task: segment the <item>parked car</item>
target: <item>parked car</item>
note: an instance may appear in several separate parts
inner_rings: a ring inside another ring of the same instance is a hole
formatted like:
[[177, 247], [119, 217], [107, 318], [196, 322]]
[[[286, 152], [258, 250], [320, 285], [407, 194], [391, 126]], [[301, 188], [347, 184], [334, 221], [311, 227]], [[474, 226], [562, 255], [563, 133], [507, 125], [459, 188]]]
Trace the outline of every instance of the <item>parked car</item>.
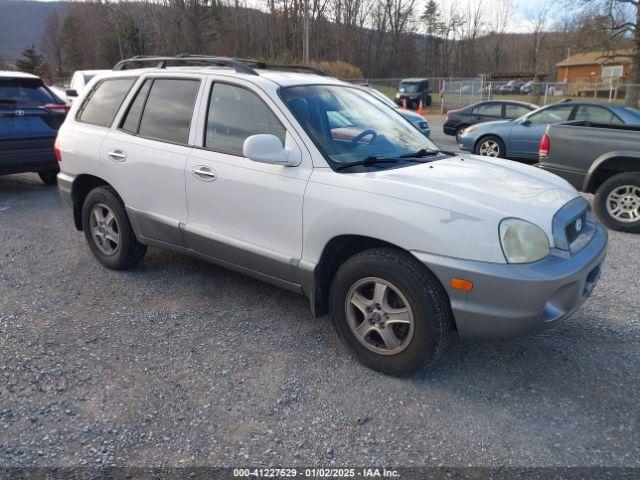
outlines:
[[538, 83], [533, 81], [529, 81], [525, 83], [520, 87], [520, 93], [524, 94], [528, 94], [532, 92], [534, 87], [534, 86]]
[[[600, 221], [610, 228], [622, 231], [640, 233], [640, 125], [633, 125], [602, 123], [596, 122], [607, 118], [597, 118], [549, 125], [541, 141], [539, 154], [540, 162], [538, 166], [567, 180], [576, 188], [584, 192], [595, 194], [594, 209]], [[628, 109], [636, 115], [640, 115], [640, 111]]]
[[[390, 109], [380, 109], [361, 88], [321, 75], [277, 71], [264, 64], [227, 58], [195, 57], [200, 66], [189, 68], [159, 68], [116, 71], [92, 82], [74, 105], [58, 136], [62, 172], [58, 175], [60, 194], [72, 208], [75, 227], [83, 230], [91, 252], [107, 269], [128, 269], [144, 258], [147, 244], [167, 248], [220, 264], [309, 297], [315, 316], [331, 313], [337, 334], [363, 364], [387, 373], [407, 373], [440, 356], [454, 327], [461, 337], [505, 337], [527, 334], [550, 327], [578, 308], [590, 295], [598, 279], [607, 244], [606, 230], [591, 219], [588, 203], [566, 181], [540, 169], [499, 160], [441, 151], [427, 138]], [[328, 117], [342, 115], [356, 121], [361, 133], [347, 140], [333, 134]], [[567, 227], [579, 217], [583, 222], [578, 236], [566, 237]], [[149, 57], [155, 66], [163, 57]]]
[[9, 71], [0, 71], [0, 175], [30, 172], [36, 172], [45, 184], [55, 184], [58, 166], [54, 149], [54, 142], [59, 128], [65, 118], [69, 106], [60, 100], [53, 94], [39, 77], [25, 73]]
[[413, 125], [421, 131], [425, 136], [430, 137], [430, 126], [425, 118], [417, 113], [409, 110], [405, 110], [399, 107], [388, 97], [378, 90], [372, 87], [365, 87], [365, 91], [366, 91], [377, 99], [395, 110]]
[[524, 84], [524, 82], [512, 80], [505, 84], [500, 87], [499, 93], [504, 94], [517, 94], [521, 93], [521, 88]]
[[405, 100], [408, 108], [418, 108], [420, 102], [422, 101], [425, 106], [431, 105], [432, 99], [430, 92], [428, 79], [422, 78], [408, 78], [401, 81], [399, 85], [398, 90], [395, 96], [396, 105], [403, 106]]
[[71, 100], [66, 94], [66, 89], [59, 87], [51, 85], [47, 87], [49, 88], [49, 90], [61, 101], [65, 103], [70, 105], [71, 101]]
[[479, 155], [513, 159], [537, 163], [539, 144], [547, 125], [574, 120], [589, 120], [601, 123], [634, 124], [640, 123], [640, 117], [637, 113], [620, 105], [609, 103], [596, 103], [563, 101], [558, 103], [543, 107], [514, 120], [507, 120], [490, 122], [474, 125], [464, 130], [459, 139], [459, 147], [463, 150], [473, 152]]
[[495, 101], [482, 101], [460, 109], [448, 111], [443, 124], [443, 130], [445, 134], [454, 136], [458, 139], [460, 134], [465, 128], [478, 123], [503, 119], [513, 119], [518, 118], [530, 112], [539, 108], [536, 104], [514, 101], [505, 101], [497, 100]]
[[73, 73], [69, 87], [65, 92], [70, 104], [81, 93], [86, 86], [94, 77], [103, 73], [106, 73], [112, 70], [78, 70]]

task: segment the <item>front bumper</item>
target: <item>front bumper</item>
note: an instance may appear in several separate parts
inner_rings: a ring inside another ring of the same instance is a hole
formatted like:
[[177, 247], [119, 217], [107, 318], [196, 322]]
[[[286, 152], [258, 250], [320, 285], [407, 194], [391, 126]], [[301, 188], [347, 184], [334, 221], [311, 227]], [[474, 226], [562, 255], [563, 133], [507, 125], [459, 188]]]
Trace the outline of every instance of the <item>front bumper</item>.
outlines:
[[[607, 232], [602, 226], [596, 224], [596, 231], [590, 242], [576, 254], [568, 257], [557, 251], [540, 261], [528, 264], [501, 264], [457, 259], [418, 252], [412, 253], [438, 277], [448, 294], [459, 335], [468, 338], [489, 338], [512, 337], [535, 333], [550, 327], [572, 313], [582, 305], [591, 294], [599, 278], [606, 252]], [[473, 281], [473, 291], [465, 292], [452, 288], [449, 281], [455, 277]]]

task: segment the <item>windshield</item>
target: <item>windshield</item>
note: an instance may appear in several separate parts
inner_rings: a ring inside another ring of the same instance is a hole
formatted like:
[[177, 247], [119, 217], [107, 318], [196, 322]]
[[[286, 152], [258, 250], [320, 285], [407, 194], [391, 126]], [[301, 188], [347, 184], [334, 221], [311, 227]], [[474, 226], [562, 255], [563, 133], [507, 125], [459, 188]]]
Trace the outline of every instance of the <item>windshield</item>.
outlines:
[[401, 82], [400, 84], [399, 91], [405, 93], [417, 93], [421, 90], [420, 86], [421, 86], [420, 82]]
[[327, 85], [310, 85], [281, 88], [281, 96], [309, 135], [333, 166], [361, 161], [370, 157], [383, 158], [397, 158], [403, 156], [409, 156], [420, 150], [437, 151], [438, 147], [402, 118], [394, 109], [379, 102], [372, 101], [370, 94], [357, 88]]

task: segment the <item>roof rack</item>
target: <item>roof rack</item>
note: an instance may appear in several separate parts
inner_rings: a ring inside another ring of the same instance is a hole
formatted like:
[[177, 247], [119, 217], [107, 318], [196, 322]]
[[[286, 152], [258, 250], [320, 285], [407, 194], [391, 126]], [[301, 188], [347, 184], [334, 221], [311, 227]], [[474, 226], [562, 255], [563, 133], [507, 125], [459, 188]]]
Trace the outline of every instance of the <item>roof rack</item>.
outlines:
[[271, 70], [299, 70], [323, 76], [329, 76], [329, 74], [320, 69], [304, 65], [269, 64], [261, 60], [253, 59], [244, 59], [203, 55], [180, 54], [175, 56], [136, 56], [120, 61], [114, 66], [114, 70], [126, 70], [128, 65], [139, 63], [155, 63], [157, 68], [163, 69], [167, 67], [167, 62], [177, 62], [199, 64], [207, 64], [231, 67], [237, 72], [252, 75], [259, 75], [253, 68]]
[[201, 63], [232, 67], [237, 72], [252, 75], [258, 75], [258, 73], [246, 64], [236, 59], [225, 57], [221, 57], [201, 55], [196, 55], [182, 54], [174, 56], [136, 56], [120, 61], [114, 66], [114, 70], [126, 70], [127, 65], [138, 63], [156, 63], [156, 68], [166, 69], [168, 62], [172, 62], [193, 63], [197, 64]]

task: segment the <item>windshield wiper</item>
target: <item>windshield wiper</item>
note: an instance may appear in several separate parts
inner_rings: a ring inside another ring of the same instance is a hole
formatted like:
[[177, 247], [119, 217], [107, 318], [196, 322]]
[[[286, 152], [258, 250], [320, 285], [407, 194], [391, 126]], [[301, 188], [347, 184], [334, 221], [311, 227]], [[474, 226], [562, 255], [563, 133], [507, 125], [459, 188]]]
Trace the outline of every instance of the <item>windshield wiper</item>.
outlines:
[[361, 160], [347, 163], [340, 165], [335, 168], [336, 171], [340, 171], [354, 166], [363, 166], [367, 167], [385, 163], [396, 163], [399, 161], [398, 158], [380, 158], [373, 156], [369, 156]]
[[430, 156], [434, 156], [439, 154], [442, 152], [439, 150], [428, 150], [423, 148], [414, 153], [404, 154], [397, 157], [398, 158], [418, 158]]

